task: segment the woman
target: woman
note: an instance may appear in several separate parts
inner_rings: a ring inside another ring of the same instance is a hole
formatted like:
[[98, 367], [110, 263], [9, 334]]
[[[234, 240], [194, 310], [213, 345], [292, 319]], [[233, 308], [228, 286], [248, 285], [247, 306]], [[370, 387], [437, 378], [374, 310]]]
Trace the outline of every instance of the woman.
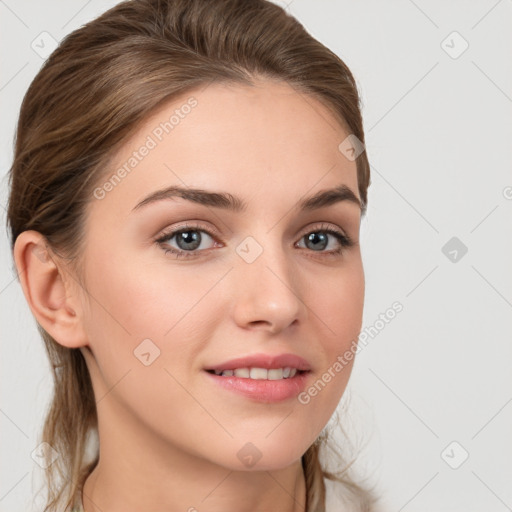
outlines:
[[47, 457], [48, 500], [45, 512], [74, 508], [85, 512], [148, 510], [326, 511], [326, 479], [336, 482], [348, 510], [372, 510], [374, 495], [350, 478], [343, 458], [329, 471], [319, 457], [327, 425], [346, 388], [353, 362], [350, 354], [361, 327], [364, 297], [364, 275], [358, 238], [370, 178], [356, 84], [347, 66], [279, 7], [264, 0], [134, 0], [120, 4], [65, 38], [30, 85], [20, 111], [8, 211], [13, 253], [24, 295], [35, 317], [52, 365], [55, 390], [42, 435]]

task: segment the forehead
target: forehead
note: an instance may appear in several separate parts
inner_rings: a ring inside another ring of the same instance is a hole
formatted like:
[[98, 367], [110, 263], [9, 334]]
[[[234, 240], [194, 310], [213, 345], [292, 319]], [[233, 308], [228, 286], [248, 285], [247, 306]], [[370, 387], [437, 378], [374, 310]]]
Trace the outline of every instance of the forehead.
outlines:
[[113, 158], [98, 185], [107, 192], [101, 201], [92, 201], [95, 214], [103, 214], [105, 209], [115, 210], [115, 215], [125, 218], [136, 204], [151, 191], [171, 185], [220, 190], [233, 193], [251, 203], [251, 198], [268, 203], [275, 197], [278, 207], [288, 200], [296, 202], [304, 194], [344, 183], [358, 196], [356, 164], [345, 157], [337, 147], [349, 134], [328, 109], [317, 100], [283, 82], [260, 80], [253, 86], [215, 83], [191, 91], [162, 105], [146, 119]]

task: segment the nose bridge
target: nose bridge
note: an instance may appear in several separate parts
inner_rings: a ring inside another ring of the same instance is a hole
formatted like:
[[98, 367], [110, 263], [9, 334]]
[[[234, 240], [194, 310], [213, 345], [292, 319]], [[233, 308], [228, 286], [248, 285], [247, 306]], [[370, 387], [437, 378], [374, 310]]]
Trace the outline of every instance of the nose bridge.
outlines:
[[236, 248], [235, 271], [237, 281], [236, 292], [235, 316], [238, 323], [243, 324], [258, 322], [263, 322], [269, 325], [274, 332], [284, 328], [305, 315], [295, 260], [283, 245], [282, 240], [278, 235], [278, 229], [267, 234], [263, 229], [258, 234], [249, 235], [240, 242]]

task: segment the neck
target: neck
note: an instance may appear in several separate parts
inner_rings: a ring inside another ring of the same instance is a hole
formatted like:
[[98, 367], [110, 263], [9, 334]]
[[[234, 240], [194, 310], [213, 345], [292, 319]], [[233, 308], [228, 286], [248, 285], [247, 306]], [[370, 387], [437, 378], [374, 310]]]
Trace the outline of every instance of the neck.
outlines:
[[116, 422], [99, 422], [100, 455], [98, 464], [86, 480], [83, 487], [82, 500], [85, 512], [137, 512], [145, 510], [200, 512], [267, 512], [272, 509], [287, 512], [304, 512], [306, 499], [305, 476], [300, 458], [286, 468], [267, 470], [232, 470], [180, 449], [159, 438], [156, 434], [126, 423], [120, 429]]

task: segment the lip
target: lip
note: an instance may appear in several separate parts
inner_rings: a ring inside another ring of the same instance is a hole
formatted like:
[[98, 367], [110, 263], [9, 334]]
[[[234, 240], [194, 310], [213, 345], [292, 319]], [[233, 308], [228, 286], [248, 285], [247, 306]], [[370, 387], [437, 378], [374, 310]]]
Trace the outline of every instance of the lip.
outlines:
[[236, 377], [223, 377], [214, 373], [209, 373], [206, 369], [203, 373], [215, 383], [227, 390], [244, 396], [251, 399], [259, 402], [270, 403], [280, 402], [295, 397], [303, 391], [306, 387], [307, 380], [311, 372], [306, 370], [302, 373], [297, 372], [295, 376], [291, 378], [276, 380], [260, 380]]
[[[222, 363], [206, 367], [205, 370], [233, 370], [239, 368], [256, 368], [275, 369], [289, 367], [302, 371], [311, 371], [311, 366], [306, 360], [299, 356], [291, 353], [287, 353], [278, 355], [268, 354], [254, 354], [229, 360]], [[223, 377], [224, 380], [230, 377]]]

